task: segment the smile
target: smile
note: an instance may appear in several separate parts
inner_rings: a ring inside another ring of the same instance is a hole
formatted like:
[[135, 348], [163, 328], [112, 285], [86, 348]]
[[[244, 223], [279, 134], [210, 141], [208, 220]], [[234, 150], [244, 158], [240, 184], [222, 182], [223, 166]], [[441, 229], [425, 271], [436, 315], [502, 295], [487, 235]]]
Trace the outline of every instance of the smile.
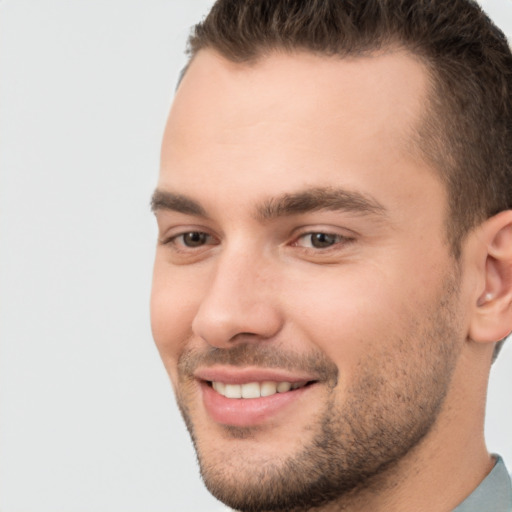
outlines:
[[231, 384], [213, 380], [210, 384], [215, 391], [221, 395], [229, 399], [253, 399], [275, 395], [277, 393], [285, 393], [291, 390], [295, 390], [306, 386], [308, 383], [307, 381], [299, 382], [289, 382], [285, 381], [279, 382], [274, 381], [252, 382], [241, 384]]
[[321, 381], [314, 373], [297, 370], [255, 367], [236, 367], [228, 365], [215, 365], [210, 367], [200, 367], [194, 373], [194, 377], [198, 385], [205, 411], [210, 420], [218, 424], [242, 427], [250, 427], [264, 424], [271, 419], [275, 420], [278, 415], [297, 410], [304, 401], [304, 395], [314, 393]]
[[228, 382], [221, 380], [200, 380], [200, 388], [202, 392], [203, 404], [210, 419], [219, 424], [243, 427], [249, 427], [263, 424], [280, 413], [293, 410], [291, 408], [303, 402], [304, 393], [312, 393], [318, 381], [303, 380], [299, 381], [271, 380], [255, 381], [251, 380], [244, 382]]

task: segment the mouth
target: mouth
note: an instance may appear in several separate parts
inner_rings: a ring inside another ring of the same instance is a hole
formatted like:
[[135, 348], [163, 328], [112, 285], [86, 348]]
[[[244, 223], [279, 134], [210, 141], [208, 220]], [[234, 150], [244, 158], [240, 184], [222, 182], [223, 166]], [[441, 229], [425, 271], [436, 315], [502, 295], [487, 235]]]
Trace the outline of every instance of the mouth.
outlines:
[[[292, 413], [295, 406], [296, 412], [301, 413], [305, 403], [304, 396], [312, 392], [319, 382], [306, 375], [293, 375], [287, 372], [277, 372], [273, 370], [251, 369], [215, 368], [202, 371], [195, 375], [201, 390], [203, 404], [208, 417], [215, 423], [228, 426], [248, 427], [262, 425], [272, 419], [275, 424], [276, 417], [283, 413]], [[288, 422], [289, 417], [284, 416]]]
[[316, 381], [301, 381], [297, 382], [281, 381], [274, 381], [252, 382], [237, 384], [228, 383], [220, 381], [206, 381], [206, 384], [222, 396], [229, 399], [253, 399], [269, 397], [279, 393], [285, 393], [303, 388], [314, 383]]

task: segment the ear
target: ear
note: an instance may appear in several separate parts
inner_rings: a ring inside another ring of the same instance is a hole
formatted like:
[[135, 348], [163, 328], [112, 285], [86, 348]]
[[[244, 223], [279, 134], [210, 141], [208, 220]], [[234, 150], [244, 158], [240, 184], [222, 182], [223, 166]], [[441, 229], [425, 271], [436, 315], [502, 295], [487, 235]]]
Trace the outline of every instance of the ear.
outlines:
[[475, 313], [471, 320], [469, 336], [473, 341], [485, 343], [494, 343], [506, 337], [512, 330], [512, 209], [500, 213], [484, 222], [480, 227], [479, 240], [481, 247], [479, 268], [482, 274], [481, 287], [478, 291], [478, 296], [475, 306]]

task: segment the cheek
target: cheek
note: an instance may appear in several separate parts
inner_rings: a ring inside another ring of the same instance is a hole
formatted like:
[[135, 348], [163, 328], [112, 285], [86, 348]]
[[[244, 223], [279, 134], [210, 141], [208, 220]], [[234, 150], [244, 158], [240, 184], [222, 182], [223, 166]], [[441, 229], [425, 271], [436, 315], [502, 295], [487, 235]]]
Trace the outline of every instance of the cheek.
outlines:
[[392, 344], [394, 340], [402, 336], [412, 310], [420, 308], [418, 295], [411, 280], [405, 282], [387, 268], [383, 270], [375, 267], [366, 266], [356, 269], [355, 267], [302, 282], [301, 293], [289, 294], [289, 311], [294, 311], [294, 322], [307, 337], [313, 343], [333, 361], [345, 375], [352, 373], [366, 354], [379, 351], [383, 346]]
[[190, 282], [186, 285], [178, 280], [170, 273], [163, 270], [156, 263], [153, 278], [150, 307], [151, 315], [151, 327], [154, 340], [164, 364], [173, 381], [179, 356], [192, 335], [191, 327], [193, 319], [197, 309], [195, 300], [190, 288]]

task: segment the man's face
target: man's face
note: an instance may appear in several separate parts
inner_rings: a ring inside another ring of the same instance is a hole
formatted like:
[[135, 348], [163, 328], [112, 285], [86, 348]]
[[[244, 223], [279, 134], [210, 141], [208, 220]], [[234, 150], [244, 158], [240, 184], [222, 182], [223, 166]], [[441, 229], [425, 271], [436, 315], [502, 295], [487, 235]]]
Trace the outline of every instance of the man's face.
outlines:
[[218, 498], [241, 510], [302, 510], [338, 499], [351, 490], [366, 485], [428, 439], [446, 409], [445, 396], [450, 393], [450, 379], [468, 326], [458, 293], [462, 281], [445, 239], [447, 201], [444, 187], [420, 157], [412, 138], [424, 112], [428, 86], [423, 66], [403, 52], [346, 60], [306, 54], [274, 54], [252, 64], [233, 64], [206, 50], [195, 58], [179, 88], [164, 136], [161, 173], [154, 204], [159, 228], [152, 297], [152, 325], [154, 337], [197, 450], [205, 483]]

